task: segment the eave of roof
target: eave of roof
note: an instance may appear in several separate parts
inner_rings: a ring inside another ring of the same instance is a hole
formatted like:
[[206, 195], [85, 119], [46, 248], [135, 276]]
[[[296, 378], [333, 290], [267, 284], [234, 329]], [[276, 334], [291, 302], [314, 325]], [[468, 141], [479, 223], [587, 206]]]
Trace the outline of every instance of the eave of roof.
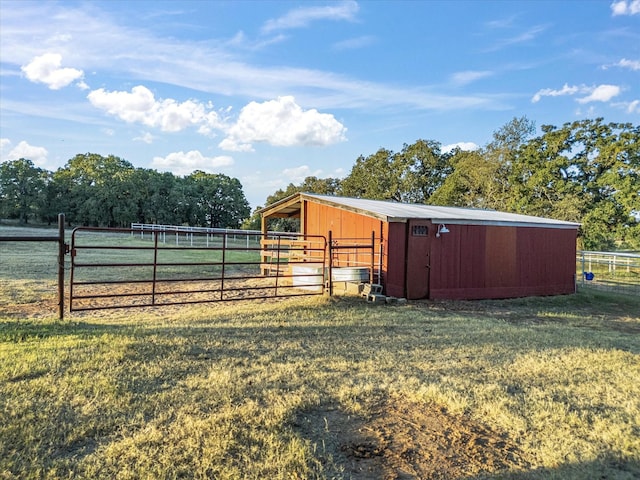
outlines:
[[411, 219], [428, 219], [435, 223], [476, 225], [515, 226], [577, 229], [581, 224], [576, 223], [540, 217], [489, 210], [469, 208], [435, 206], [422, 204], [405, 204], [397, 202], [343, 197], [305, 193], [297, 193], [260, 210], [262, 214], [295, 208], [300, 208], [303, 200], [309, 200], [372, 217], [391, 223], [397, 222], [404, 223]]

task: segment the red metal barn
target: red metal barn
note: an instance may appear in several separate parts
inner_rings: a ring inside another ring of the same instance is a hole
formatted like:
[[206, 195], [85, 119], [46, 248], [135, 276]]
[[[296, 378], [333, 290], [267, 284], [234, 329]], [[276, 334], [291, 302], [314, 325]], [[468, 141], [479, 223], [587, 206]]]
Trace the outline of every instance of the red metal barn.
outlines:
[[266, 229], [266, 220], [271, 217], [300, 217], [301, 233], [328, 236], [331, 230], [333, 238], [371, 238], [372, 232], [381, 244], [381, 282], [387, 295], [412, 299], [473, 299], [502, 298], [573, 293], [575, 289], [576, 236], [579, 224], [544, 218], [487, 210], [412, 204], [299, 193], [282, 200], [262, 210], [264, 232]]

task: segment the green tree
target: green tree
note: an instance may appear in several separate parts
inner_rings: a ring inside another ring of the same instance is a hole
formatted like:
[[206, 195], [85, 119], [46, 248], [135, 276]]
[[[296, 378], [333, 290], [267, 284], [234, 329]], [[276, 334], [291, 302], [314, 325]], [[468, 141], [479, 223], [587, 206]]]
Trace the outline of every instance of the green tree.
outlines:
[[507, 210], [515, 208], [509, 204], [513, 194], [511, 181], [512, 169], [521, 148], [535, 132], [535, 124], [525, 117], [512, 119], [493, 133], [491, 142], [481, 149], [474, 151], [464, 151], [457, 149], [452, 152], [449, 161], [452, 170], [443, 180], [441, 185], [432, 196], [430, 203], [467, 207], [501, 210]]
[[431, 203], [431, 197], [440, 187], [453, 170], [450, 160], [451, 154], [441, 154], [441, 143], [430, 140], [419, 140], [410, 145], [404, 144], [402, 150], [395, 155], [395, 164], [402, 167], [402, 174], [400, 180], [400, 187], [403, 192], [400, 196], [403, 202], [412, 203]]
[[455, 148], [450, 158], [453, 171], [445, 178], [441, 185], [430, 198], [431, 204], [477, 208], [494, 208], [499, 205], [503, 205], [505, 195], [502, 182], [496, 180], [499, 174], [500, 168], [499, 163], [485, 155], [480, 151], [463, 151]]
[[46, 171], [34, 165], [31, 160], [22, 158], [17, 160], [6, 161], [0, 164], [0, 215], [9, 218], [17, 218], [23, 223], [28, 223], [29, 219], [38, 214], [43, 202], [43, 196], [48, 177]]
[[135, 214], [132, 221], [139, 223], [164, 224], [183, 224], [183, 210], [184, 200], [180, 186], [182, 180], [169, 172], [160, 172], [150, 169], [136, 169], [130, 179], [132, 184], [135, 201]]
[[112, 155], [106, 157], [96, 154], [89, 153], [75, 155], [65, 166], [54, 174], [54, 180], [60, 195], [66, 197], [61, 203], [66, 204], [70, 216], [69, 220], [84, 225], [106, 226], [110, 227], [121, 226], [127, 226], [135, 216], [135, 204], [133, 186], [131, 180], [134, 170], [133, 164]]
[[640, 128], [630, 124], [606, 123], [600, 118], [594, 120], [586, 120], [566, 123], [560, 128], [553, 126], [542, 126], [542, 135], [531, 140], [520, 148], [513, 162], [509, 179], [512, 186], [508, 207], [517, 212], [582, 222], [581, 234], [584, 249], [611, 249], [624, 240], [633, 243], [639, 227], [637, 219], [640, 191]]
[[510, 195], [506, 202], [507, 209], [515, 212], [572, 221], [579, 221], [585, 211], [585, 198], [581, 191], [581, 187], [576, 178], [578, 171], [573, 164], [573, 160], [570, 156], [573, 142], [570, 128], [557, 129], [547, 126], [542, 126], [544, 134], [531, 140], [521, 148], [513, 160], [509, 177]]
[[393, 151], [381, 148], [374, 154], [366, 157], [362, 156], [358, 157], [349, 174], [342, 180], [340, 194], [348, 197], [401, 201], [403, 194], [401, 186], [401, 178], [404, 170], [397, 164]]
[[401, 152], [395, 153], [386, 149], [381, 149], [374, 154], [367, 157], [361, 156], [357, 159], [348, 176], [341, 181], [340, 193], [345, 196], [413, 203], [426, 203], [443, 182], [452, 169], [449, 160], [449, 155], [443, 155], [440, 150], [440, 144], [434, 141], [418, 140], [412, 145], [405, 144]]
[[185, 200], [189, 207], [189, 225], [206, 226], [212, 228], [239, 228], [243, 220], [249, 216], [250, 208], [242, 190], [239, 180], [220, 174], [209, 174], [202, 171], [196, 171], [185, 178]]

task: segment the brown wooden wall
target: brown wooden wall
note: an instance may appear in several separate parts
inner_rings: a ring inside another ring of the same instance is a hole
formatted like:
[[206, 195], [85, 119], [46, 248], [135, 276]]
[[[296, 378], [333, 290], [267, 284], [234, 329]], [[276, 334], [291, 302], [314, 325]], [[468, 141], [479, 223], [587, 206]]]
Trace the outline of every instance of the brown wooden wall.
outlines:
[[331, 230], [335, 238], [370, 238], [372, 231], [375, 231], [377, 236], [381, 235], [384, 222], [372, 217], [367, 216], [325, 205], [306, 201], [304, 204], [304, 223], [305, 233], [310, 234], [326, 235]]
[[448, 225], [450, 232], [431, 242], [431, 260], [430, 299], [453, 299], [504, 298], [537, 295], [549, 295], [573, 293], [575, 288], [575, 270], [576, 230], [526, 227]]
[[[364, 215], [313, 202], [304, 201], [303, 210], [303, 232], [307, 234], [328, 236], [330, 230], [334, 239], [361, 239], [366, 242], [372, 238], [372, 232], [375, 232], [376, 244], [376, 254], [380, 251], [378, 242], [382, 239], [383, 245], [382, 272], [383, 279], [386, 273], [387, 257], [386, 244], [389, 224], [378, 219]], [[371, 261], [369, 251], [360, 255], [353, 261], [366, 263]]]

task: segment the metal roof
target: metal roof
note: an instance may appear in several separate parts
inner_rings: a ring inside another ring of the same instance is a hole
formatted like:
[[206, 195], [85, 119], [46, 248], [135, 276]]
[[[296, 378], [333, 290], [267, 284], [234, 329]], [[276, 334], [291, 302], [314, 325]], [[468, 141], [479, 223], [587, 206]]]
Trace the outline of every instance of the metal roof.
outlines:
[[573, 229], [577, 229], [581, 224], [576, 223], [540, 217], [482, 209], [438, 206], [419, 204], [406, 204], [397, 202], [332, 196], [307, 193], [298, 193], [262, 209], [261, 213], [276, 212], [291, 214], [288, 210], [299, 209], [303, 198], [380, 219], [387, 222], [405, 222], [409, 219], [428, 219], [435, 223], [477, 225], [522, 226]]

